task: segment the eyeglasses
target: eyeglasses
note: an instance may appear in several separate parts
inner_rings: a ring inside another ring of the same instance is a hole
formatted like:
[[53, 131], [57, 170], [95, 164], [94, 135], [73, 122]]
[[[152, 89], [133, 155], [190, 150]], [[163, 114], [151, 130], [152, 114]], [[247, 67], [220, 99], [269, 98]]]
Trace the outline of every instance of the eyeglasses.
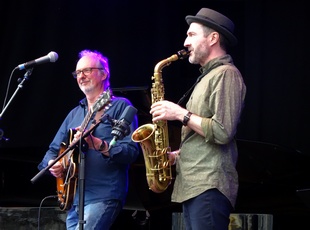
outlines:
[[86, 76], [90, 75], [92, 73], [93, 69], [96, 69], [103, 70], [103, 68], [89, 67], [87, 68], [85, 68], [81, 70], [79, 70], [72, 72], [73, 77], [76, 78], [82, 73]]

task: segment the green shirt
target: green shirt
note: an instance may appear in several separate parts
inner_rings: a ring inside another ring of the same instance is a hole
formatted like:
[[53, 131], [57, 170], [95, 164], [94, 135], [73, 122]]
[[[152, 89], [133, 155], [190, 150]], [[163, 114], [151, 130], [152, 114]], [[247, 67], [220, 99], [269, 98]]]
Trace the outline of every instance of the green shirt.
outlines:
[[246, 90], [241, 73], [234, 65], [230, 55], [226, 55], [212, 60], [202, 67], [200, 71], [205, 72], [211, 69], [200, 81], [194, 89], [185, 107], [193, 113], [203, 117], [201, 124], [205, 137], [195, 133], [184, 141], [184, 137], [192, 130], [187, 126], [183, 126], [181, 138], [183, 143], [180, 149], [180, 155], [177, 160], [176, 167], [176, 176], [172, 196], [172, 202], [183, 202], [200, 194], [209, 189], [216, 188], [224, 194], [230, 201], [233, 207], [235, 205], [238, 189], [238, 175], [236, 169], [236, 165], [238, 154], [236, 143], [234, 138], [242, 111]]

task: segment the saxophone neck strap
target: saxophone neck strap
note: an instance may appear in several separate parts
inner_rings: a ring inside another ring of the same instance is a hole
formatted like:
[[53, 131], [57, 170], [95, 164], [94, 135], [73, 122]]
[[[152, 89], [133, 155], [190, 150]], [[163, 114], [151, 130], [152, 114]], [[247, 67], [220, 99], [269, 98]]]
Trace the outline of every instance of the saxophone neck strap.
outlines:
[[197, 79], [196, 81], [190, 88], [180, 99], [177, 104], [180, 105], [191, 92], [194, 88], [200, 81], [204, 76], [208, 74], [211, 70], [218, 67], [219, 66], [223, 65], [223, 63], [220, 62], [216, 63], [216, 64], [212, 66], [201, 74]]
[[[184, 100], [190, 93], [194, 88], [200, 81], [204, 76], [208, 74], [211, 70], [217, 68], [219, 66], [223, 65], [223, 63], [219, 62], [217, 63], [210, 68], [205, 71], [198, 77], [196, 81], [190, 88], [181, 98], [178, 102], [177, 104], [180, 105]], [[195, 133], [192, 129], [185, 137], [180, 144], [180, 149], [182, 145], [190, 136], [191, 136]]]
[[185, 136], [185, 137], [180, 144], [179, 149], [181, 148], [183, 143], [191, 136], [196, 132], [192, 130]]

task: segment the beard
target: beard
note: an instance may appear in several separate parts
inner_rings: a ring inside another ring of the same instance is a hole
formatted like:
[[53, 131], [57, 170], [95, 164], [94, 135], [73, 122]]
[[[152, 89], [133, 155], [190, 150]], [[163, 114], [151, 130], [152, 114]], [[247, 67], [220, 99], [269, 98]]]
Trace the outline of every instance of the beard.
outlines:
[[209, 55], [209, 51], [205, 46], [201, 45], [197, 46], [191, 53], [191, 56], [189, 58], [189, 62], [192, 64], [200, 64], [204, 62], [208, 56]]
[[93, 91], [94, 87], [93, 85], [84, 85], [80, 86], [81, 91], [85, 94], [89, 93]]

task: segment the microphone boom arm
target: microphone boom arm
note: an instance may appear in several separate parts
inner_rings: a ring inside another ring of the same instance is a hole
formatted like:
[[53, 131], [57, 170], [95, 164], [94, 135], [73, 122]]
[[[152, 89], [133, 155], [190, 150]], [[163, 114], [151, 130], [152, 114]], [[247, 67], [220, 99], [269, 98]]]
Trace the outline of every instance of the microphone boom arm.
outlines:
[[97, 123], [93, 125], [90, 129], [83, 133], [81, 137], [77, 140], [71, 143], [66, 150], [56, 157], [52, 163], [43, 169], [38, 173], [31, 179], [31, 182], [34, 183], [42, 176], [56, 163], [63, 157], [71, 150], [75, 148], [80, 141], [82, 139], [89, 135], [98, 125], [106, 119], [109, 119], [109, 115], [105, 115], [101, 117]]

